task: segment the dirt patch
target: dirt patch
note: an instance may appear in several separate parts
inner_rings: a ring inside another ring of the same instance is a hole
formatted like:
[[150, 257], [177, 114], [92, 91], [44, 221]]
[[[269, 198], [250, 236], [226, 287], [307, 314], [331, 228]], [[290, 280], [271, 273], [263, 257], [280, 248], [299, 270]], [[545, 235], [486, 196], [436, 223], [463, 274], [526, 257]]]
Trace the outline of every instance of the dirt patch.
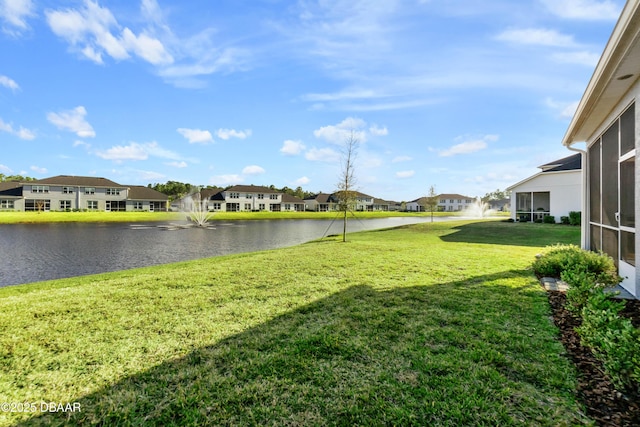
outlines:
[[[560, 337], [570, 359], [575, 365], [578, 371], [578, 382], [577, 393], [580, 400], [586, 408], [587, 415], [596, 421], [600, 426], [640, 426], [640, 395], [626, 395], [616, 390], [610, 380], [603, 372], [602, 364], [595, 358], [589, 349], [581, 346], [579, 337], [574, 329], [582, 322], [565, 309], [566, 299], [564, 292], [558, 291], [548, 291], [549, 302], [552, 308], [554, 321], [560, 332]], [[621, 314], [631, 319], [635, 327], [640, 327], [640, 300], [629, 300]]]

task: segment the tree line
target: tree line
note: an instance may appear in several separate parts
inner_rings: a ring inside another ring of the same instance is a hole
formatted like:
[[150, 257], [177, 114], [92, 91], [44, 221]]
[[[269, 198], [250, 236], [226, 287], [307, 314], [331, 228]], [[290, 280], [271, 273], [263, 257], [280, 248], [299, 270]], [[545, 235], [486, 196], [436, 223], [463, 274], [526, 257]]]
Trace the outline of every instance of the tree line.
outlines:
[[8, 182], [15, 181], [17, 182], [32, 181], [36, 180], [36, 178], [28, 177], [20, 175], [7, 175], [0, 173], [0, 182]]
[[[169, 196], [170, 200], [176, 200], [203, 189], [209, 189], [217, 191], [224, 191], [232, 186], [223, 187], [213, 186], [201, 186], [175, 181], [169, 181], [165, 183], [160, 183], [148, 184], [147, 187], [155, 190]], [[272, 184], [267, 187], [275, 191], [291, 195], [303, 199], [315, 196], [318, 192], [311, 192], [304, 190], [299, 186], [293, 189], [286, 186], [278, 188]]]

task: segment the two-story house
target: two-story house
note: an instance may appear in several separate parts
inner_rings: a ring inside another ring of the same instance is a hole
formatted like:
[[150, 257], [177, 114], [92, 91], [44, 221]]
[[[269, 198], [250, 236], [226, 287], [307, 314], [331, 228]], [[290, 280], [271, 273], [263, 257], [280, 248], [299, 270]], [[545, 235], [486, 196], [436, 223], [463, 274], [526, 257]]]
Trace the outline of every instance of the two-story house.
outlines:
[[[318, 193], [317, 195], [304, 199], [306, 210], [322, 212], [339, 210], [340, 196], [338, 192], [329, 194], [325, 193]], [[357, 191], [353, 193], [353, 205], [352, 209], [356, 211], [388, 210], [388, 204], [385, 204], [381, 199], [376, 199], [372, 196]]]
[[[435, 210], [449, 212], [461, 211], [472, 205], [476, 199], [458, 194], [440, 194], [437, 196], [437, 206]], [[407, 203], [406, 206], [407, 211], [416, 212], [424, 212], [427, 205], [427, 197], [422, 197]]]
[[147, 187], [135, 186], [126, 186], [104, 178], [61, 175], [39, 180], [16, 183], [4, 183], [0, 190], [0, 209], [5, 210], [32, 211], [59, 211], [82, 210], [120, 211], [165, 211], [167, 206], [167, 196]]

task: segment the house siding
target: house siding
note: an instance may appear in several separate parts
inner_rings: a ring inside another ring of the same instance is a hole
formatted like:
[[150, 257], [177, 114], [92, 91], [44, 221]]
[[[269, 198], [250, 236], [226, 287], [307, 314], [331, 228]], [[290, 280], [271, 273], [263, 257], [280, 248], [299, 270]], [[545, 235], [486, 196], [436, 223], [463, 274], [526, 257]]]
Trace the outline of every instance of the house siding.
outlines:
[[[599, 139], [602, 135], [620, 116], [634, 101], [635, 103], [635, 148], [636, 152], [635, 159], [635, 216], [636, 220], [640, 219], [640, 183], [640, 167], [638, 166], [640, 150], [640, 105], [637, 101], [640, 97], [640, 82], [636, 82], [629, 91], [620, 101], [613, 110], [589, 138], [587, 148], [591, 148]], [[636, 229], [635, 246], [635, 262], [636, 268], [635, 280], [630, 280], [626, 278], [623, 271], [619, 272], [624, 279], [621, 286], [637, 298], [640, 297], [640, 275], [637, 271], [637, 268], [640, 264], [640, 242]], [[590, 209], [584, 209], [586, 210], [582, 225], [583, 247], [588, 248], [592, 247], [590, 228], [591, 224]], [[585, 186], [588, 207], [591, 203], [589, 197], [589, 186]], [[592, 173], [588, 169], [587, 174]], [[588, 174], [586, 181], [588, 183]]]
[[[558, 223], [562, 216], [568, 216], [570, 211], [581, 211], [582, 207], [581, 199], [582, 183], [582, 170], [573, 170], [575, 171], [551, 172], [543, 172], [536, 175], [526, 181], [508, 188], [511, 192], [511, 219], [518, 220], [517, 213], [518, 209], [517, 200], [517, 193], [549, 193], [549, 215], [553, 216]], [[533, 206], [534, 211], [537, 206]]]

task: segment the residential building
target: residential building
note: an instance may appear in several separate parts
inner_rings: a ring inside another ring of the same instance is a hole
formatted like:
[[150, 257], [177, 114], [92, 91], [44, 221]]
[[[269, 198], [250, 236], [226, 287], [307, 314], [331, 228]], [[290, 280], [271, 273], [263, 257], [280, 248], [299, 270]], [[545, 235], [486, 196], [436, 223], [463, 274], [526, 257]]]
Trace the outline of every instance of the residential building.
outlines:
[[284, 194], [274, 189], [269, 187], [250, 185], [237, 185], [224, 190], [216, 192], [208, 197], [210, 211], [250, 211], [281, 211], [281, 207]]
[[290, 211], [301, 212], [305, 212], [305, 204], [304, 200], [292, 195], [284, 193], [282, 197], [281, 211], [292, 212]]
[[[461, 211], [470, 206], [476, 199], [458, 194], [440, 194], [437, 196], [437, 204], [436, 211], [441, 211], [450, 212]], [[421, 197], [405, 204], [407, 211], [414, 212], [426, 212], [427, 197]]]
[[583, 151], [575, 145], [586, 142], [584, 180], [582, 184], [583, 194], [582, 225], [582, 247], [593, 250], [602, 250], [613, 258], [623, 280], [622, 287], [636, 297], [640, 297], [640, 275], [636, 272], [640, 261], [639, 241], [637, 237], [635, 220], [640, 214], [640, 172], [636, 166], [637, 157], [640, 152], [639, 115], [640, 109], [634, 105], [640, 96], [640, 0], [628, 0], [625, 6], [582, 97], [562, 141], [563, 145], [575, 151]]
[[16, 183], [4, 183], [0, 188], [0, 209], [5, 210], [30, 211], [59, 211], [82, 210], [120, 211], [165, 211], [167, 207], [167, 196], [152, 189], [139, 186], [125, 186], [104, 178], [61, 175], [39, 180]]
[[541, 171], [507, 188], [507, 191], [511, 191], [511, 218], [516, 221], [529, 222], [542, 221], [547, 216], [553, 216], [555, 222], [560, 222], [561, 216], [569, 216], [569, 212], [581, 210], [582, 175], [581, 164], [581, 156], [579, 153], [539, 166]]
[[22, 184], [18, 182], [0, 182], [0, 211], [24, 211], [24, 200], [22, 196], [23, 192]]
[[[339, 194], [337, 192], [332, 194], [320, 193], [304, 200], [306, 210], [323, 212], [326, 211], [333, 211], [339, 209]], [[380, 199], [376, 199], [372, 196], [356, 191], [354, 194], [354, 211], [382, 211], [389, 210], [389, 203]]]

